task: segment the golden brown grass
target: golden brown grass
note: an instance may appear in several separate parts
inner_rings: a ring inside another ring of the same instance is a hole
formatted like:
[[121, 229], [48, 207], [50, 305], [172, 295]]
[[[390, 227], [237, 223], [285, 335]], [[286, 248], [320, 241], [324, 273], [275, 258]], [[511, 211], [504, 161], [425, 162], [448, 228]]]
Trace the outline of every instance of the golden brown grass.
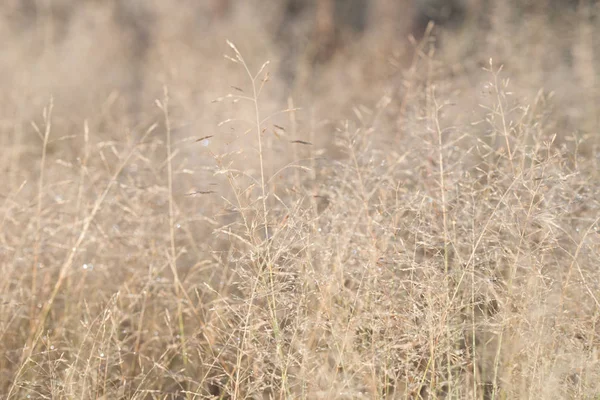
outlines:
[[[15, 50], [1, 62], [8, 90], [2, 101], [0, 211], [0, 397], [8, 399], [271, 399], [522, 399], [600, 398], [600, 222], [600, 189], [597, 106], [596, 22], [581, 9], [565, 13], [568, 35], [559, 36], [541, 16], [529, 25], [512, 24], [500, 5], [481, 44], [465, 43], [465, 31], [442, 36], [443, 49], [435, 52], [428, 39], [415, 45], [415, 56], [402, 45], [371, 33], [316, 72], [304, 69], [300, 85], [284, 90], [273, 63], [262, 64], [269, 54], [277, 62], [277, 50], [265, 45], [264, 26], [240, 14], [205, 29], [206, 39], [191, 41], [184, 11], [159, 16], [164, 20], [144, 67], [144, 87], [136, 91], [140, 108], [133, 115], [127, 85], [130, 64], [115, 42], [87, 31], [101, 55], [114, 57], [125, 84], [93, 79], [106, 65], [89, 58], [89, 76], [68, 81], [68, 70], [82, 67], [74, 52], [88, 44], [58, 41], [43, 54], [23, 50], [41, 47], [38, 36], [15, 38]], [[108, 23], [101, 6], [81, 13], [103, 29]], [[572, 51], [573, 59], [563, 61], [564, 51]], [[547, 36], [533, 37], [542, 28]]]

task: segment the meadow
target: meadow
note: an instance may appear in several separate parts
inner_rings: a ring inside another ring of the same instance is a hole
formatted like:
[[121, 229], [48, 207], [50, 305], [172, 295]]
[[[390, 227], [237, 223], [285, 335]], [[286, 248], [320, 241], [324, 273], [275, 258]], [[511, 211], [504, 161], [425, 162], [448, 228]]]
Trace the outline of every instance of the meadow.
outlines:
[[[557, 10], [519, 8], [510, 1], [496, 3], [484, 20], [477, 14], [458, 28], [428, 30], [422, 38], [412, 39], [383, 14], [364, 34], [346, 43], [325, 63], [315, 63], [302, 51], [289, 66], [289, 52], [272, 38], [277, 12], [255, 0], [244, 2], [226, 19], [214, 20], [184, 1], [176, 8], [157, 0], [137, 28], [118, 20], [109, 2], [39, 1], [33, 14], [23, 14], [13, 0], [0, 7], [0, 35], [5, 39], [0, 64], [0, 169], [0, 399], [600, 399], [600, 43], [599, 6], [593, 1]], [[293, 34], [310, 50], [309, 22], [300, 22]], [[281, 72], [293, 67], [293, 81]]]

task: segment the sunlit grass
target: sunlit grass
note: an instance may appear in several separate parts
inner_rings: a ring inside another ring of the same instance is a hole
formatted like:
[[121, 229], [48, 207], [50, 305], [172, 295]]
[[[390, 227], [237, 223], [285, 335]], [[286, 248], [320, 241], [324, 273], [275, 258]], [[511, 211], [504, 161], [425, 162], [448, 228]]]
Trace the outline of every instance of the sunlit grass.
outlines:
[[[444, 36], [436, 48], [431, 37], [380, 53], [369, 39], [351, 46], [324, 66], [303, 65], [302, 78], [292, 86], [277, 77], [277, 62], [265, 63], [249, 38], [212, 45], [227, 57], [192, 55], [183, 38], [173, 47], [173, 35], [156, 43], [145, 71], [148, 87], [136, 88], [133, 108], [128, 90], [90, 81], [89, 88], [76, 84], [73, 107], [65, 107], [65, 91], [41, 102], [37, 77], [10, 83], [32, 91], [13, 90], [1, 101], [7, 111], [0, 121], [3, 177], [0, 187], [0, 395], [9, 399], [34, 398], [221, 399], [443, 399], [595, 398], [599, 397], [600, 197], [594, 52], [589, 35], [596, 27], [582, 17], [573, 66], [534, 64], [528, 71], [524, 54], [537, 51], [531, 37], [513, 41], [523, 54], [512, 53], [499, 30], [509, 22], [495, 19], [487, 45], [461, 54], [465, 33]], [[578, 96], [556, 84], [557, 73], [578, 88]], [[549, 47], [544, 57], [551, 60], [560, 51]], [[235, 37], [237, 31], [225, 22], [220, 27]], [[551, 93], [539, 81], [551, 76]], [[260, 38], [259, 27], [244, 27]]]

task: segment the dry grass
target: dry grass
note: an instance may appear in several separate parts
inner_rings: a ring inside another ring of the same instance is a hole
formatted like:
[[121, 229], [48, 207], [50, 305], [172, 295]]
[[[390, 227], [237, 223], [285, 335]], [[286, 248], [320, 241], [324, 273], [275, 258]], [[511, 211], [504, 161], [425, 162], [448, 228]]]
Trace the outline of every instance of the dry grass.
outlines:
[[[8, 399], [270, 399], [522, 399], [600, 399], [600, 173], [598, 145], [597, 22], [583, 9], [565, 11], [562, 31], [551, 29], [553, 18], [532, 14], [529, 25], [511, 21], [511, 7], [497, 6], [485, 34], [472, 41], [474, 26], [441, 37], [442, 49], [434, 53], [428, 39], [411, 47], [370, 33], [318, 71], [302, 69], [297, 87], [290, 89], [277, 77], [278, 50], [267, 44], [265, 25], [242, 12], [204, 29], [188, 24], [185, 10], [160, 10], [161, 26], [142, 67], [123, 55], [119, 33], [104, 8], [95, 3], [79, 13], [69, 29], [88, 29], [79, 37], [47, 43], [47, 29], [14, 35], [14, 47], [2, 60], [6, 91], [2, 98], [0, 212], [0, 397]], [[113, 59], [112, 76], [102, 75]], [[78, 51], [89, 54], [86, 64]]]

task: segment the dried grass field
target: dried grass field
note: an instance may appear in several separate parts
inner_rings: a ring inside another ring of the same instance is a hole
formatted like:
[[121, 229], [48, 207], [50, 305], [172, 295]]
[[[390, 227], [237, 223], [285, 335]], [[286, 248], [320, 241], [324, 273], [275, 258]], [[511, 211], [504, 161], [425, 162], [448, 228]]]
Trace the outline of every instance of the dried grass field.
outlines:
[[208, 1], [8, 0], [0, 4], [0, 88], [0, 399], [600, 399], [600, 4], [594, 1], [467, 1], [459, 24], [447, 19], [411, 38], [412, 0], [394, 1], [372, 0], [367, 27], [323, 48], [309, 12], [291, 21], [282, 20], [282, 1], [240, 0], [227, 13]]

